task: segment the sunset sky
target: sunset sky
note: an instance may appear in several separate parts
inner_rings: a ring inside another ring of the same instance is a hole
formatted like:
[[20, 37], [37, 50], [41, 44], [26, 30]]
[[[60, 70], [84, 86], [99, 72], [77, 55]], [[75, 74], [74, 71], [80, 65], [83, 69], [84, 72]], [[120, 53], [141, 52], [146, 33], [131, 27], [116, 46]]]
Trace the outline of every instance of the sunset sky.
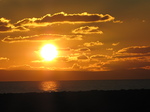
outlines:
[[[141, 69], [146, 71], [150, 69], [150, 13], [150, 0], [69, 0], [71, 1], [65, 0], [0, 0], [0, 67], [1, 71], [6, 70], [41, 70], [64, 71], [97, 71], [101, 72], [108, 71], [120, 71], [137, 70]], [[40, 51], [44, 45], [49, 44], [54, 45], [57, 49], [58, 53], [57, 57], [50, 61], [43, 60]]]

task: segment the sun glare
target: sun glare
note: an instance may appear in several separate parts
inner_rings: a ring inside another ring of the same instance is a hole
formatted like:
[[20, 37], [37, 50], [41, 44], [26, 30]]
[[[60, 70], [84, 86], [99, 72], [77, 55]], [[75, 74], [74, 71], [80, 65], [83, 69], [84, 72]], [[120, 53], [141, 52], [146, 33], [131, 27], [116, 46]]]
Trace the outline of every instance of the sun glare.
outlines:
[[51, 44], [47, 44], [45, 45], [41, 48], [41, 49], [40, 53], [42, 57], [45, 61], [50, 61], [54, 59], [54, 57], [55, 59], [58, 54], [57, 48], [53, 45]]

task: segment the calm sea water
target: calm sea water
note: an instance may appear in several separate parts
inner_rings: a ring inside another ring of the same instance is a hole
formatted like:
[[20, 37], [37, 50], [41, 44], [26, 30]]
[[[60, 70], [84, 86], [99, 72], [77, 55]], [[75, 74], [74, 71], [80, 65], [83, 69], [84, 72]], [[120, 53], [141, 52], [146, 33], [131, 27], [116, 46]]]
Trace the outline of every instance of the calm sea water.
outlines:
[[34, 82], [0, 82], [0, 93], [19, 93], [36, 92], [48, 92], [57, 91], [55, 92], [64, 91], [81, 91], [98, 90], [110, 90], [131, 89], [150, 89], [150, 80], [98, 80], [96, 81], [56, 81]]

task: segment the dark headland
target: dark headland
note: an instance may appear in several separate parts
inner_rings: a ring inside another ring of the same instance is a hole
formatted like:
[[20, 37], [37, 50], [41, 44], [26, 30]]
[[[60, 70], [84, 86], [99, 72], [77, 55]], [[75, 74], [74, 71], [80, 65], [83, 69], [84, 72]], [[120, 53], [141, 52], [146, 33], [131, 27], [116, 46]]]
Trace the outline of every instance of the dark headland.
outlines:
[[142, 89], [143, 90], [125, 90], [105, 91], [100, 91], [96, 90], [90, 91], [68, 92], [62, 92], [42, 93], [14, 93], [0, 94], [0, 112], [149, 112], [150, 110], [150, 90], [146, 90]]

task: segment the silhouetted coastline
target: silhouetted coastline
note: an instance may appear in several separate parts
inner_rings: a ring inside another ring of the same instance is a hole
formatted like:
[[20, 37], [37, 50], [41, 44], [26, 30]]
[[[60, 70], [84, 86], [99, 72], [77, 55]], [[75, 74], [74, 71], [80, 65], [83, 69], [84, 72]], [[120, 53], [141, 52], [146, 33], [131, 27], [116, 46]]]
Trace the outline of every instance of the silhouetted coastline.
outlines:
[[68, 92], [55, 92], [47, 93], [49, 92], [41, 93], [14, 93], [0, 94], [0, 108], [1, 112], [142, 112], [149, 111], [150, 109], [150, 102], [149, 104], [150, 98], [150, 90], [142, 89], [140, 90], [120, 90], [102, 91], [96, 90], [88, 91]]

